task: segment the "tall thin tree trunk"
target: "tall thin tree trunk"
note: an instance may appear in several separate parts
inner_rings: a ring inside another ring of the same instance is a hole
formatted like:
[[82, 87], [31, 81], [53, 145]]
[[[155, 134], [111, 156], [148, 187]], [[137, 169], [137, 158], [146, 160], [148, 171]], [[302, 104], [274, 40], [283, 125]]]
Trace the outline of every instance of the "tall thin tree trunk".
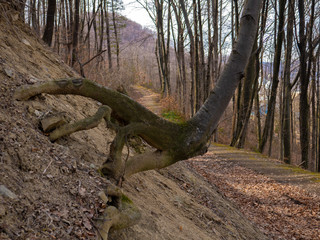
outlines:
[[319, 117], [320, 113], [320, 47], [318, 47], [318, 50], [316, 56], [317, 80], [316, 78], [317, 86], [317, 116], [318, 120], [317, 122], [318, 126], [317, 130], [318, 136], [318, 145], [316, 163], [316, 171], [320, 172], [320, 121]]
[[188, 35], [190, 42], [190, 58], [191, 78], [191, 85], [190, 104], [190, 111], [192, 117], [194, 114], [194, 78], [195, 72], [194, 68], [195, 52], [195, 43], [191, 25], [189, 20], [187, 10], [186, 12], [185, 1], [183, 0], [179, 0], [179, 1], [184, 18], [187, 29]]
[[197, 0], [193, 0], [193, 19], [194, 25], [193, 23], [194, 31], [194, 42], [195, 46], [194, 65], [194, 69], [195, 73], [194, 78], [194, 94], [195, 98], [194, 113], [200, 108], [200, 84], [201, 78], [200, 74], [201, 74], [199, 67], [200, 67], [199, 58], [199, 40], [198, 23], [197, 4]]
[[110, 71], [112, 68], [112, 59], [111, 44], [111, 40], [110, 25], [109, 18], [108, 7], [108, 3], [104, 0], [104, 8], [106, 23], [106, 32], [107, 42], [108, 66]]
[[[240, 101], [242, 86], [242, 80], [240, 80], [237, 88], [233, 97], [233, 108], [232, 127], [232, 136], [231, 145], [234, 145], [233, 141], [236, 137], [237, 119], [239, 119], [240, 107]], [[235, 39], [236, 39], [238, 35], [239, 25], [239, 19], [238, 4], [238, 0], [233, 0], [232, 2], [232, 18], [234, 22], [235, 20], [235, 26], [231, 26], [235, 29], [232, 29], [232, 45], [233, 47], [235, 43]], [[217, 72], [218, 70], [218, 61], [217, 64], [216, 68], [217, 66]], [[216, 40], [218, 41], [218, 37]], [[234, 11], [235, 14], [233, 14]]]
[[166, 85], [167, 86], [166, 90], [166, 94], [168, 97], [171, 93], [170, 74], [170, 43], [171, 39], [170, 38], [170, 32], [171, 14], [171, 0], [168, 0], [168, 5], [167, 24], [167, 41], [165, 51], [165, 68], [166, 78], [165, 78], [167, 82]]
[[37, 2], [36, 0], [32, 0], [31, 5], [31, 11], [32, 23], [32, 27], [39, 36], [40, 32], [40, 31], [38, 23], [37, 15], [36, 2]]
[[312, 138], [311, 159], [310, 170], [312, 171], [316, 171], [316, 164], [317, 136], [317, 127], [316, 108], [316, 99], [315, 101], [316, 95], [316, 81], [315, 76], [316, 78], [316, 59], [314, 56], [312, 59], [312, 63], [311, 82], [311, 103], [312, 109], [311, 107], [312, 120], [311, 124], [312, 126]]
[[[99, 35], [100, 39], [97, 51], [97, 53], [101, 52], [103, 48], [104, 38], [104, 33], [105, 33], [104, 29], [105, 25], [105, 21], [103, 20], [105, 20], [104, 15], [108, 13], [105, 13], [103, 8], [101, 8], [100, 11], [100, 17], [99, 21], [100, 25], [99, 30]], [[103, 0], [105, 5], [106, 3], [107, 5], [107, 1], [105, 0]], [[102, 62], [102, 60], [101, 56], [99, 60], [101, 60]]]
[[[308, 82], [311, 76], [311, 70], [313, 65], [314, 59], [313, 52], [314, 48], [313, 39], [313, 29], [315, 14], [315, 0], [311, 0], [311, 14], [309, 18], [309, 21], [307, 25], [307, 33], [306, 33], [308, 40], [308, 47], [309, 45], [308, 54], [308, 60], [307, 75], [306, 77]], [[308, 165], [308, 169], [310, 170], [314, 170], [314, 158], [315, 154], [313, 149], [311, 149], [311, 161]], [[315, 140], [316, 136], [314, 134], [315, 122], [313, 127], [313, 118], [312, 120], [312, 148], [314, 148]], [[312, 93], [311, 100], [314, 100], [314, 94], [315, 88], [314, 86], [314, 89], [311, 89]], [[314, 108], [314, 101], [313, 102], [312, 107], [312, 114], [315, 115], [315, 112], [313, 114]], [[314, 81], [313, 77], [312, 79], [312, 83]]]
[[[257, 37], [255, 42], [248, 65], [246, 66], [245, 73], [245, 77], [243, 80], [243, 85], [241, 90], [241, 94], [239, 100], [239, 107], [236, 128], [234, 132], [233, 138], [230, 145], [233, 146], [237, 145], [238, 149], [244, 147], [245, 138], [247, 126], [250, 116], [252, 105], [252, 100], [254, 96], [255, 88], [255, 80], [258, 80], [255, 75], [256, 73], [256, 60], [255, 53], [257, 49]], [[241, 137], [242, 141], [239, 141]]]
[[308, 90], [309, 80], [307, 76], [307, 68], [306, 64], [307, 60], [306, 45], [305, 20], [305, 1], [299, 0], [298, 3], [299, 19], [300, 17], [299, 28], [299, 44], [298, 44], [300, 52], [300, 94], [299, 116], [300, 120], [300, 135], [301, 157], [301, 165], [307, 170], [309, 166], [309, 111], [308, 94]]
[[51, 46], [53, 34], [54, 28], [54, 22], [56, 7], [56, 0], [48, 0], [47, 18], [45, 30], [42, 38], [44, 42]]
[[72, 57], [71, 66], [73, 66], [76, 61], [78, 57], [78, 44], [79, 26], [79, 16], [80, 4], [80, 0], [75, 0], [74, 15], [73, 27], [72, 42]]
[[205, 63], [204, 42], [203, 37], [203, 24], [202, 17], [201, 0], [197, 0], [197, 12], [198, 18], [199, 38], [199, 85], [199, 109], [206, 99], [205, 94], [205, 78], [206, 74]]
[[275, 50], [273, 72], [271, 94], [270, 98], [268, 102], [268, 110], [265, 122], [265, 124], [261, 141], [259, 145], [259, 152], [263, 152], [266, 143], [269, 137], [269, 144], [272, 144], [272, 140], [274, 121], [274, 114], [276, 103], [277, 90], [279, 81], [279, 73], [281, 57], [282, 45], [283, 44], [284, 32], [283, 33], [284, 28], [285, 16], [284, 17], [285, 10], [286, 0], [284, 0], [279, 2], [279, 22], [276, 41]]
[[117, 69], [119, 72], [120, 68], [120, 61], [119, 56], [120, 52], [119, 41], [120, 40], [118, 36], [118, 32], [116, 18], [116, 12], [114, 0], [111, 1], [112, 5], [112, 17], [114, 32], [116, 45], [116, 49], [117, 65]]
[[282, 155], [285, 163], [291, 163], [291, 116], [291, 85], [290, 81], [291, 77], [291, 61], [292, 57], [293, 35], [294, 13], [295, 4], [295, 0], [291, 0], [288, 5], [288, 12], [287, 35], [287, 41], [285, 57], [284, 76], [284, 93], [283, 100], [284, 98], [283, 110], [282, 133], [283, 151]]
[[[179, 67], [179, 72], [180, 82], [182, 86], [182, 97], [180, 103], [181, 101], [182, 107], [182, 111], [185, 115], [187, 114], [187, 110], [185, 102], [187, 98], [187, 93], [186, 72], [185, 62], [184, 41], [184, 28], [182, 22], [182, 12], [180, 2], [178, 10], [175, 5], [176, 4], [173, 4], [173, 8], [177, 21], [178, 29], [177, 50], [178, 51], [177, 55], [177, 59]], [[173, 25], [172, 23], [172, 27], [173, 29]]]

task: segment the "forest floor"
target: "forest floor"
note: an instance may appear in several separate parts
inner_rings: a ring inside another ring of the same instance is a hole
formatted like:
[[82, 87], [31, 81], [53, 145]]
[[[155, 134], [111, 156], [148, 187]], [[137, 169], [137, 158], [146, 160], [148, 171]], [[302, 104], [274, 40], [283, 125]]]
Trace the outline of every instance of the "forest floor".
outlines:
[[[212, 144], [206, 154], [202, 156], [196, 157], [187, 161], [188, 167], [200, 174], [211, 184], [218, 188], [220, 193], [236, 204], [243, 214], [255, 225], [271, 239], [306, 239], [315, 240], [320, 239], [320, 174], [304, 170], [298, 167], [286, 164], [258, 153], [238, 149], [224, 145], [218, 144]], [[134, 88], [135, 96], [139, 96], [137, 100], [142, 104], [151, 110], [161, 111], [161, 107], [159, 101], [160, 96], [148, 89], [139, 86]]]

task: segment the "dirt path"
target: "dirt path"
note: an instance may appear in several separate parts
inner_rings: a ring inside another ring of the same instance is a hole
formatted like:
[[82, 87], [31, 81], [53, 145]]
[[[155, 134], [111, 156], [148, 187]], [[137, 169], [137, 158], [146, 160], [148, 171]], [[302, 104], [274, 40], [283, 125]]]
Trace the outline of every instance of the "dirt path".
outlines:
[[139, 85], [133, 85], [131, 91], [131, 95], [132, 93], [134, 97], [136, 101], [137, 101], [144, 106], [158, 115], [162, 114], [161, 113], [161, 105], [159, 104], [160, 98], [160, 94], [156, 93], [149, 89], [145, 87]]
[[219, 159], [224, 159], [230, 162], [238, 165], [252, 170], [258, 173], [273, 179], [279, 183], [287, 184], [299, 187], [312, 194], [320, 195], [320, 174], [304, 170], [300, 168], [285, 164], [279, 160], [271, 159], [261, 154], [244, 150], [241, 150], [224, 145], [216, 144], [211, 147], [210, 150], [215, 157]]
[[[209, 155], [214, 154], [215, 158], [224, 159], [230, 162], [244, 167], [271, 178], [277, 182], [299, 187], [312, 194], [320, 195], [320, 174], [307, 171], [300, 168], [285, 164], [275, 159], [271, 159], [261, 154], [244, 150], [241, 150], [224, 145], [218, 144], [214, 144], [209, 150]], [[136, 95], [136, 100], [150, 110], [159, 115], [161, 114], [161, 107], [159, 103], [160, 99], [160, 95], [145, 87], [136, 85], [132, 87]]]
[[[243, 150], [239, 150], [228, 146], [216, 144], [211, 146], [206, 154], [187, 161], [187, 164], [190, 169], [201, 175], [211, 184], [218, 188], [220, 193], [235, 203], [243, 214], [271, 239], [301, 239], [320, 240], [320, 174], [309, 172], [293, 166], [283, 164], [279, 161], [268, 158], [260, 154]], [[158, 102], [159, 96], [146, 88], [140, 87], [135, 87], [135, 91], [140, 94], [138, 101], [151, 110], [157, 113], [161, 112], [161, 108]]]

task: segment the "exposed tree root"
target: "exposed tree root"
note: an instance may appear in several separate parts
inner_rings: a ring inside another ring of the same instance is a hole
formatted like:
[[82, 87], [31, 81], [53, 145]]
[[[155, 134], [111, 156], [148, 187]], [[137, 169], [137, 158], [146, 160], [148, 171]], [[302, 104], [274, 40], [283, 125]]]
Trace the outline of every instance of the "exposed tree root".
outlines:
[[[76, 94], [92, 98], [107, 106], [102, 106], [95, 115], [77, 122], [65, 125], [57, 129], [50, 134], [50, 140], [55, 140], [62, 136], [69, 134], [73, 132], [88, 129], [94, 127], [104, 118], [107, 122], [108, 127], [115, 129], [117, 133], [110, 147], [109, 157], [102, 166], [101, 173], [121, 184], [123, 178], [128, 177], [135, 173], [147, 170], [163, 168], [176, 162], [205, 152], [208, 134], [192, 122], [188, 122], [181, 124], [177, 124], [164, 120], [137, 103], [127, 96], [117, 92], [101, 86], [86, 79], [65, 79], [37, 84], [30, 86], [24, 86], [18, 89], [15, 94], [15, 98], [20, 100], [27, 99], [33, 96], [41, 93], [60, 94]], [[108, 235], [110, 229], [121, 229], [132, 225], [136, 223], [140, 217], [140, 213], [127, 196], [126, 196], [116, 188], [111, 186], [107, 191], [107, 195], [112, 197], [111, 205], [107, 207], [98, 223], [98, 228], [103, 239], [107, 239]], [[123, 157], [122, 152], [123, 148], [132, 136], [139, 136], [156, 149], [154, 152], [146, 152], [130, 157]], [[122, 126], [115, 126], [110, 120], [111, 108], [116, 117], [127, 125]]]
[[[103, 166], [102, 172], [119, 181], [123, 176], [127, 177], [138, 172], [158, 168], [162, 168], [170, 165], [178, 161], [186, 159], [193, 156], [205, 153], [207, 148], [206, 143], [211, 134], [209, 129], [204, 128], [196, 122], [190, 121], [180, 124], [170, 122], [161, 118], [131, 99], [127, 96], [120, 93], [99, 85], [87, 79], [77, 78], [71, 79], [64, 79], [20, 87], [15, 93], [15, 98], [19, 100], [24, 100], [41, 93], [58, 94], [76, 94], [92, 98], [110, 107], [117, 118], [123, 121], [126, 125], [122, 127], [117, 127], [117, 134], [110, 147], [110, 154], [107, 160]], [[122, 150], [125, 144], [132, 135], [139, 136], [145, 140], [148, 144], [157, 149], [154, 153], [144, 153], [124, 160], [122, 157]], [[64, 126], [56, 130], [50, 137], [53, 140], [63, 135], [79, 130], [86, 129], [90, 124], [90, 127], [100, 119], [105, 116], [103, 109], [94, 116], [70, 125]]]
[[141, 216], [140, 212], [138, 209], [128, 197], [122, 193], [121, 189], [110, 184], [107, 189], [106, 194], [103, 192], [99, 193], [101, 198], [106, 204], [110, 204], [104, 211], [100, 219], [96, 222], [98, 230], [103, 240], [107, 240], [110, 230], [117, 230], [129, 227], [134, 225], [140, 220]]
[[104, 117], [108, 121], [110, 120], [111, 108], [105, 105], [102, 105], [98, 110], [95, 115], [92, 116], [72, 123], [62, 125], [62, 126], [56, 129], [52, 132], [50, 133], [49, 138], [52, 142], [63, 136], [68, 135], [75, 132], [83, 130], [87, 130], [96, 127], [101, 121]]

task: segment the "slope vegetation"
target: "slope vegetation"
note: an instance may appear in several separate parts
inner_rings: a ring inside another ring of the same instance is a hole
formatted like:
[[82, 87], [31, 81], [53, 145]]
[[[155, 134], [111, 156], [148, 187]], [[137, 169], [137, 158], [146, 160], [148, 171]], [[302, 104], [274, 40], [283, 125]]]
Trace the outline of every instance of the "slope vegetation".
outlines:
[[[78, 76], [75, 72], [62, 62], [57, 55], [36, 38], [30, 29], [17, 19], [17, 13], [8, 9], [0, 15], [0, 165], [0, 239], [98, 239], [99, 235], [96, 229], [95, 223], [106, 206], [97, 195], [105, 188], [108, 180], [100, 176], [97, 169], [106, 159], [109, 145], [114, 133], [102, 123], [96, 128], [76, 133], [52, 143], [39, 127], [39, 121], [48, 114], [65, 113], [71, 121], [94, 114], [99, 107], [99, 103], [77, 96], [51, 96], [43, 94], [25, 102], [14, 101], [12, 97], [15, 89], [22, 84], [29, 84], [59, 78]], [[199, 175], [189, 170], [183, 162], [167, 169], [136, 174], [124, 183], [124, 190], [142, 212], [142, 220], [132, 228], [113, 233], [109, 239], [260, 239], [266, 239], [238, 210]], [[134, 154], [133, 150], [129, 148], [129, 154]]]

